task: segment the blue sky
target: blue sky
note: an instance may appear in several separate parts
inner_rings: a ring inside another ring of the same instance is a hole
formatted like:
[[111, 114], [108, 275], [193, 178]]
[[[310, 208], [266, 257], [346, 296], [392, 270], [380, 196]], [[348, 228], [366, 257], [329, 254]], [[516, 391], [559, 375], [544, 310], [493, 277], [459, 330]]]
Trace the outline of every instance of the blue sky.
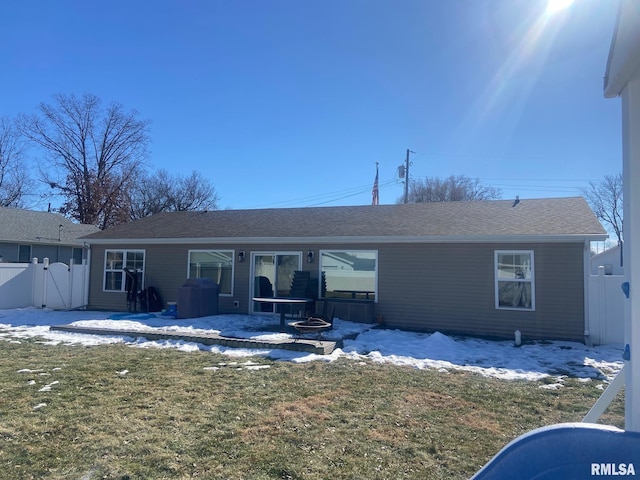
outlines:
[[579, 188], [621, 170], [620, 101], [603, 98], [603, 78], [617, 11], [617, 0], [577, 0], [568, 8], [552, 16], [546, 15], [547, 0], [173, 0], [99, 2], [27, 0], [4, 4], [0, 24], [0, 117], [34, 112], [40, 102], [50, 102], [54, 93], [95, 94], [107, 102], [116, 101], [151, 121], [151, 167], [185, 175], [197, 170], [213, 183], [220, 197], [220, 208], [247, 208], [369, 204], [377, 161], [380, 169], [380, 203], [396, 203], [404, 188], [395, 178], [407, 148], [412, 149], [411, 177], [440, 177], [463, 174], [501, 189], [504, 199], [579, 195]]

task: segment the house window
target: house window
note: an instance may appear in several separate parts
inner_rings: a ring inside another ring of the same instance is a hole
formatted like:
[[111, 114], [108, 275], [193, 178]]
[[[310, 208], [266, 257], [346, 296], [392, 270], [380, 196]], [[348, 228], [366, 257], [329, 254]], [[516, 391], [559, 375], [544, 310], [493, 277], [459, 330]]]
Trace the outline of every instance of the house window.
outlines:
[[73, 248], [72, 251], [72, 257], [75, 265], [81, 265], [83, 260], [83, 249], [81, 248]]
[[19, 245], [19, 253], [18, 262], [23, 263], [30, 263], [31, 261], [31, 246], [29, 245]]
[[189, 253], [189, 263], [188, 278], [209, 278], [220, 286], [220, 295], [233, 295], [234, 250], [191, 250]]
[[323, 279], [321, 283], [321, 289], [320, 296], [324, 298], [369, 299], [377, 300], [377, 250], [360, 251], [320, 251], [320, 267]]
[[495, 300], [496, 308], [501, 309], [535, 310], [534, 255], [533, 251], [495, 251]]
[[143, 288], [144, 268], [144, 260], [145, 254], [144, 250], [107, 250], [105, 253], [105, 262], [104, 291], [111, 291], [124, 292], [126, 287], [124, 268], [131, 272], [135, 272], [137, 280], [137, 289], [141, 290]]

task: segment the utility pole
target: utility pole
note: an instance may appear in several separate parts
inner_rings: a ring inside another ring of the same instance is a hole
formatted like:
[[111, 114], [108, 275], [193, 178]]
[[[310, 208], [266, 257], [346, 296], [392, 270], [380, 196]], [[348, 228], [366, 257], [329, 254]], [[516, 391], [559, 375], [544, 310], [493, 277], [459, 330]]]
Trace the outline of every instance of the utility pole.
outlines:
[[412, 152], [409, 148], [406, 151], [406, 157], [404, 171], [404, 204], [408, 203], [409, 176], [409, 171], [410, 163], [409, 159], [410, 153], [414, 153], [416, 152]]
[[406, 151], [406, 156], [405, 165], [401, 164], [398, 168], [398, 177], [403, 178], [404, 184], [404, 199], [403, 203], [406, 204], [408, 203], [409, 176], [410, 159], [409, 159], [410, 153], [416, 153], [408, 149]]

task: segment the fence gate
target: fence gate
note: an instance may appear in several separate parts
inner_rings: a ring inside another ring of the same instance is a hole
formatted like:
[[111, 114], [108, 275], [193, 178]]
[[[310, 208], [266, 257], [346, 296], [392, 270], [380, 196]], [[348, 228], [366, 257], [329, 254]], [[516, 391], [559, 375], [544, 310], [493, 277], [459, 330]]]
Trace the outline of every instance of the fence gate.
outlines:
[[44, 270], [44, 282], [43, 286], [44, 290], [43, 295], [44, 299], [43, 306], [49, 308], [57, 310], [62, 310], [71, 308], [71, 284], [70, 271], [68, 266], [62, 263], [54, 263]]
[[86, 306], [87, 300], [88, 264], [79, 265], [59, 263], [49, 264], [46, 257], [41, 264], [33, 263], [28, 267], [34, 269], [32, 289], [33, 295], [32, 306], [60, 310], [72, 309]]
[[604, 275], [604, 267], [598, 267], [598, 275], [590, 275], [588, 279], [588, 286], [589, 330], [592, 342], [596, 345], [615, 344], [624, 344], [624, 296], [621, 286], [625, 279], [624, 275]]

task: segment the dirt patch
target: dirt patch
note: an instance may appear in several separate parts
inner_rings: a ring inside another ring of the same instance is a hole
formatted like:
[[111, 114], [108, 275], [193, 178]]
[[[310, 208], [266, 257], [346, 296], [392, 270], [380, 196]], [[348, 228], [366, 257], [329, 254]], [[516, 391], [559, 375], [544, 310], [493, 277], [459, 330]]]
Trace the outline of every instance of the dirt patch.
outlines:
[[282, 431], [303, 429], [311, 425], [316, 425], [330, 418], [327, 408], [331, 403], [336, 394], [327, 392], [320, 394], [298, 399], [294, 401], [276, 404], [272, 407], [270, 413], [266, 414], [260, 419], [260, 423], [241, 430], [241, 436], [245, 441], [252, 442], [264, 440], [274, 434], [281, 433]]

